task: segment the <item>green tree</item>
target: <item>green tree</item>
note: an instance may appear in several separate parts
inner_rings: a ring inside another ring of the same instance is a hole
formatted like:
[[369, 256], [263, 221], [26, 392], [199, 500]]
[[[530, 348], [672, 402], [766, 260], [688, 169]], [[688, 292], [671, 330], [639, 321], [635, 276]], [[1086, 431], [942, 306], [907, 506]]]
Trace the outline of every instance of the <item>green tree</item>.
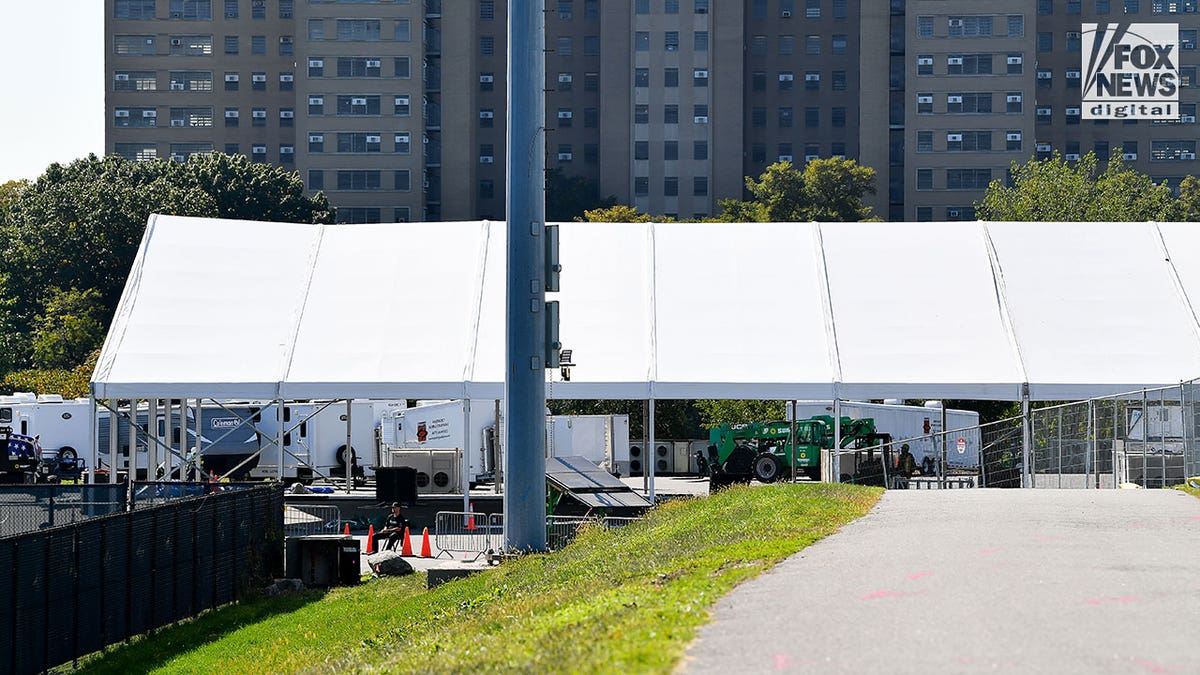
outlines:
[[785, 402], [776, 400], [696, 400], [695, 405], [702, 428], [710, 428], [726, 423], [731, 424], [780, 420], [786, 418]]
[[1179, 195], [1175, 203], [1174, 220], [1185, 221], [1200, 221], [1200, 181], [1194, 176], [1189, 175], [1182, 180], [1179, 187]]
[[768, 167], [758, 179], [746, 177], [746, 187], [754, 199], [749, 203], [726, 199], [719, 203], [723, 211], [717, 219], [728, 222], [793, 222], [808, 221], [831, 222], [852, 222], [871, 218], [871, 208], [862, 202], [865, 195], [875, 193], [875, 171], [852, 160], [830, 158], [810, 161], [801, 169], [789, 162], [778, 162]]
[[546, 221], [562, 222], [580, 219], [587, 211], [608, 208], [616, 205], [617, 200], [612, 195], [601, 199], [598, 183], [578, 175], [568, 176], [559, 168], [546, 171]]
[[623, 205], [614, 205], [606, 207], [584, 211], [583, 218], [577, 219], [583, 222], [641, 223], [646, 222], [664, 222], [662, 220], [641, 212], [634, 207]]
[[977, 213], [982, 220], [1051, 221], [1072, 222], [1095, 221], [1122, 221], [1175, 220], [1180, 208], [1167, 185], [1157, 185], [1147, 176], [1136, 171], [1124, 163], [1119, 154], [1114, 154], [1102, 171], [1095, 153], [1090, 152], [1076, 162], [1067, 161], [1057, 151], [1050, 159], [1032, 160], [1023, 164], [1013, 163], [1011, 187], [996, 179], [988, 187], [983, 200], [978, 206]]
[[42, 314], [37, 317], [32, 335], [32, 351], [34, 366], [43, 369], [70, 368], [79, 364], [103, 342], [107, 317], [101, 304], [99, 293], [93, 289], [83, 291], [54, 289]]
[[0, 391], [10, 393], [15, 391], [32, 392], [38, 394], [59, 394], [66, 398], [84, 397], [88, 395], [90, 379], [99, 356], [99, 350], [96, 350], [81, 364], [72, 368], [52, 369], [27, 369], [12, 372], [0, 379]]

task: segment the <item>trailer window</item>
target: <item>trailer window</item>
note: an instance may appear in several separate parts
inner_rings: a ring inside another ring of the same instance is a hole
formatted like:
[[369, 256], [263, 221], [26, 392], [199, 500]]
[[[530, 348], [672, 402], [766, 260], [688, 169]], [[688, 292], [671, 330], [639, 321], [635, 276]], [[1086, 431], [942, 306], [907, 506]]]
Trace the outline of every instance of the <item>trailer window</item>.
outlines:
[[307, 435], [307, 420], [300, 422], [299, 433], [301, 438], [305, 438]]
[[13, 418], [12, 408], [0, 408], [0, 423], [11, 423]]
[[172, 430], [172, 442], [176, 444], [180, 443], [180, 429], [177, 427]]

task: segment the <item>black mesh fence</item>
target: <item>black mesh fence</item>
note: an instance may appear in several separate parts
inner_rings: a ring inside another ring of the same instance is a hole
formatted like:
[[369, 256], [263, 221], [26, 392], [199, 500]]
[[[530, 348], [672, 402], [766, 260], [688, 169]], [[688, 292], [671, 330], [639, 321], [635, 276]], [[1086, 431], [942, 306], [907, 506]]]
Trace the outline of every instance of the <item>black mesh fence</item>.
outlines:
[[236, 599], [246, 590], [282, 572], [283, 492], [278, 486], [258, 486], [212, 492], [0, 539], [0, 568], [11, 571], [0, 583], [0, 672], [19, 674], [40, 672]]
[[38, 485], [0, 485], [0, 538], [78, 522], [91, 518], [126, 511], [128, 486], [124, 484], [65, 485], [61, 484], [42, 484]]

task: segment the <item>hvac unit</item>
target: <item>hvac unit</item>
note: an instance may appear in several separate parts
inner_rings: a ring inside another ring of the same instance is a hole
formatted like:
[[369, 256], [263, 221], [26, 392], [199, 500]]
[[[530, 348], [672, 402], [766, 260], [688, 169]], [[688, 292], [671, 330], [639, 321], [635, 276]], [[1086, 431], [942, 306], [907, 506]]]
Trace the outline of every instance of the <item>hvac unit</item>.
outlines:
[[141, 116], [151, 118], [157, 117], [157, 110], [144, 110]]
[[1067, 153], [1064, 158], [1068, 161], [1076, 161], [1080, 160], [1081, 156], [1079, 153]]
[[778, 161], [783, 162], [793, 162], [793, 155], [778, 155]]
[[947, 133], [946, 140], [949, 142], [961, 142], [963, 139], [963, 135], [960, 133]]
[[653, 457], [655, 474], [660, 475], [665, 475], [674, 473], [674, 452], [672, 443], [659, 441], [655, 443]]
[[480, 119], [494, 119], [494, 112], [489, 110], [483, 110], [485, 111], [480, 111], [479, 115]]
[[961, 217], [961, 210], [958, 208], [947, 208], [947, 219], [957, 219]]
[[1006, 141], [1018, 141], [1022, 140], [1022, 134], [1019, 132], [1011, 132], [1006, 134]]
[[[805, 78], [806, 81], [820, 81], [820, 73], [806, 73]], [[788, 81], [792, 80], [792, 76], [789, 74], [787, 78]]]
[[1035, 146], [1037, 152], [1051, 152], [1051, 144], [1047, 143], [1036, 143]]
[[792, 16], [792, 12], [788, 10], [782, 10], [780, 13], [781, 18], [789, 18]]
[[917, 64], [921, 66], [932, 66], [934, 59], [931, 57], [919, 57], [917, 60]]
[[963, 57], [947, 57], [947, 65], [963, 65]]
[[708, 78], [708, 71], [705, 69], [696, 69], [693, 74], [694, 78], [703, 79]]
[[324, 140], [323, 135], [317, 134], [310, 134], [307, 140], [311, 143], [323, 143]]
[[114, 75], [116, 81], [129, 81], [129, 75], [126, 73], [118, 73]]
[[267, 78], [265, 74], [260, 73], [252, 74], [252, 81], [256, 83], [265, 83]]
[[804, 160], [805, 162], [812, 161], [818, 159], [819, 159], [819, 155], [815, 154], [809, 154], [811, 155], [806, 155], [804, 156]]
[[1023, 64], [1023, 56], [1008, 56], [1007, 59], [1007, 64], [1012, 65]]
[[1196, 160], [1196, 153], [1192, 152], [1184, 152], [1180, 154], [1180, 159], [1185, 160]]
[[1180, 123], [1196, 123], [1196, 116], [1192, 115], [1184, 115], [1180, 117]]
[[1065, 114], [1069, 116], [1077, 116], [1081, 114], [1081, 109], [1078, 107], [1066, 107]]
[[257, 109], [252, 112], [252, 117], [262, 119], [266, 119], [266, 110]]
[[629, 452], [628, 475], [634, 476], [643, 474], [644, 469], [645, 455], [642, 444], [638, 443], [629, 445]]
[[241, 77], [237, 74], [226, 74], [223, 79], [227, 82], [238, 82]]
[[115, 117], [122, 118], [127, 118], [130, 116], [128, 110], [115, 110]]
[[324, 64], [322, 59], [311, 59], [307, 62], [310, 68], [323, 68]]
[[381, 60], [366, 60], [366, 68], [381, 68]]
[[[933, 95], [918, 95], [917, 100], [918, 104], [933, 104]], [[960, 103], [961, 101], [961, 97], [958, 97]]]
[[563, 110], [562, 111], [558, 111], [557, 115], [558, 119], [573, 119], [573, 114], [571, 111]]
[[239, 118], [239, 111], [235, 110], [229, 110], [225, 111], [225, 118]]
[[1022, 95], [1018, 94], [1013, 94], [1006, 97], [1006, 102], [1011, 103], [1018, 103], [1022, 101]]
[[960, 95], [947, 95], [947, 104], [961, 104], [963, 101], [963, 97]]
[[557, 154], [558, 161], [571, 161], [574, 155], [570, 152], [561, 152]]
[[292, 44], [293, 40], [292, 36], [281, 36], [279, 39], [280, 44]]
[[569, 83], [573, 82], [573, 78], [572, 74], [568, 73], [559, 73], [558, 78], [558, 82], [563, 83]]
[[185, 87], [184, 83], [180, 82], [170, 82], [170, 90], [175, 91], [184, 91]]
[[479, 158], [480, 163], [485, 164], [490, 164], [494, 163], [494, 156], [484, 155]]
[[364, 97], [351, 97], [351, 106], [363, 106], [367, 105], [367, 99]]
[[964, 21], [960, 18], [952, 18], [947, 20], [950, 27], [963, 27]]
[[694, 116], [693, 120], [695, 124], [707, 124], [709, 120], [708, 116], [701, 115], [699, 116]]
[[185, 120], [179, 119], [174, 119], [170, 120], [170, 127], [184, 127], [186, 124]]
[[674, 460], [674, 473], [679, 474], [693, 473], [690, 470], [691, 462], [689, 459], [690, 449], [690, 445], [688, 441], [675, 441], [673, 444]]
[[170, 45], [173, 46], [182, 46], [183, 42], [182, 39], [178, 38], [172, 38], [170, 41]]
[[280, 147], [280, 154], [294, 154], [294, 146], [285, 145]]
[[294, 82], [294, 75], [290, 74], [280, 74], [280, 82]]
[[308, 97], [308, 104], [314, 106], [323, 105], [323, 97]]
[[1052, 109], [1047, 106], [1038, 106], [1035, 113], [1039, 116], [1050, 116], [1052, 113]]
[[1067, 70], [1066, 73], [1066, 79], [1081, 79], [1081, 74], [1079, 70]]
[[1047, 80], [1052, 79], [1052, 72], [1047, 70], [1039, 70], [1037, 73], [1037, 79], [1042, 80]]
[[381, 135], [367, 135], [365, 141], [369, 144], [377, 144], [381, 143]]
[[294, 118], [294, 111], [290, 110], [280, 110], [280, 117], [284, 119], [290, 119]]
[[490, 83], [494, 82], [494, 76], [489, 74], [481, 74], [479, 77], [479, 83]]
[[431, 484], [428, 492], [438, 494], [450, 494], [461, 493], [462, 489], [461, 462], [458, 450], [431, 450]]
[[1131, 153], [1122, 153], [1122, 159], [1128, 161], [1136, 161], [1138, 157], [1137, 152]]

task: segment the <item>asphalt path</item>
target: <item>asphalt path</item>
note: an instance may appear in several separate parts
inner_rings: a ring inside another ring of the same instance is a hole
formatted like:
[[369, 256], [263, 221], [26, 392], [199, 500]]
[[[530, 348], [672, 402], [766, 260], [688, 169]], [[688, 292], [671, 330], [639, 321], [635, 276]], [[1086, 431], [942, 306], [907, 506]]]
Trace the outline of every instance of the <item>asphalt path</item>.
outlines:
[[713, 621], [701, 630], [679, 669], [687, 673], [1041, 673], [1200, 674], [1200, 500], [1175, 490], [979, 490], [889, 491], [871, 513], [734, 590], [715, 605]]

